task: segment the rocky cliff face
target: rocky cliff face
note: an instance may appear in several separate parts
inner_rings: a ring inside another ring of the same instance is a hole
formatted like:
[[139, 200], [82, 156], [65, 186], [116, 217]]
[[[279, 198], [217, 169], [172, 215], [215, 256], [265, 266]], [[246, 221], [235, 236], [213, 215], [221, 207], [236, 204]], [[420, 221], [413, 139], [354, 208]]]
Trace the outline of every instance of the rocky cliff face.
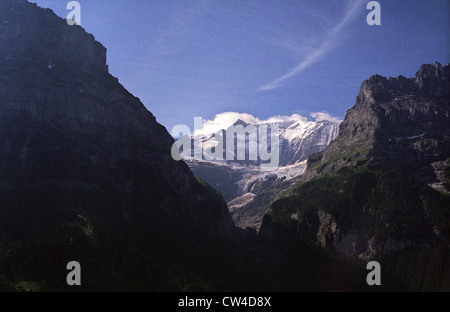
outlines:
[[417, 73], [415, 78], [408, 79], [401, 76], [397, 78], [385, 78], [377, 75], [364, 82], [361, 87], [355, 106], [348, 110], [345, 120], [341, 125], [339, 134], [335, 141], [329, 146], [323, 155], [311, 161], [306, 176], [310, 177], [335, 172], [344, 167], [355, 167], [372, 162], [379, 162], [393, 166], [399, 166], [410, 171], [418, 178], [428, 184], [440, 190], [445, 190], [444, 186], [445, 182], [442, 173], [446, 166], [446, 161], [450, 156], [450, 131], [448, 126], [450, 122], [449, 109], [449, 79], [450, 65], [443, 66], [437, 63], [432, 65], [423, 65]]
[[306, 172], [302, 178], [303, 183], [288, 190], [279, 200], [272, 204], [270, 212], [263, 221], [261, 235], [271, 239], [281, 231], [287, 230], [304, 239], [317, 241], [323, 246], [348, 256], [377, 257], [409, 248], [431, 248], [442, 241], [446, 234], [450, 214], [448, 197], [428, 186], [443, 192], [448, 191], [447, 185], [450, 150], [450, 115], [449, 88], [450, 65], [443, 66], [437, 63], [432, 65], [422, 65], [415, 78], [409, 79], [402, 77], [388, 79], [380, 76], [373, 76], [362, 84], [355, 106], [348, 110], [337, 137], [324, 152], [310, 156]]
[[27, 1], [11, 0], [3, 0], [0, 15], [2, 27], [0, 52], [6, 58], [20, 57], [24, 61], [39, 63], [46, 67], [57, 64], [61, 67], [92, 74], [99, 74], [108, 72], [106, 61], [106, 50], [100, 43], [96, 42], [93, 36], [87, 33], [80, 27], [68, 27], [64, 19], [55, 19], [55, 15], [51, 10], [38, 8], [35, 4], [30, 5]]
[[[79, 26], [70, 26], [51, 11], [42, 9], [25, 1], [3, 0], [0, 7], [0, 209], [2, 216], [0, 223], [0, 234], [6, 243], [1, 247], [18, 254], [35, 251], [39, 256], [17, 256], [15, 264], [9, 264], [8, 274], [32, 261], [50, 263], [47, 271], [37, 268], [34, 278], [44, 280], [55, 275], [49, 266], [62, 268], [73, 257], [81, 257], [86, 262], [93, 262], [81, 249], [95, 250], [107, 245], [114, 250], [119, 241], [133, 241], [132, 248], [158, 251], [200, 245], [199, 241], [228, 235], [235, 230], [225, 202], [220, 195], [198, 182], [185, 163], [173, 161], [170, 151], [173, 140], [164, 127], [157, 123], [154, 116], [109, 73], [106, 62], [106, 49]], [[3, 269], [12, 257], [1, 259]], [[99, 257], [111, 256], [112, 251], [99, 253]]]

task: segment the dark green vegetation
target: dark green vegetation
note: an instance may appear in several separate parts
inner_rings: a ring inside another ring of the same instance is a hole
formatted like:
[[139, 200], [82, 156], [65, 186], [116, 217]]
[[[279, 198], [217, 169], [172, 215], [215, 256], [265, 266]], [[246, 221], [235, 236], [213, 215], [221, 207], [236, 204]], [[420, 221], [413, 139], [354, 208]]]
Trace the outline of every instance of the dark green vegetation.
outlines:
[[[287, 257], [268, 244], [263, 244], [255, 239], [244, 239], [234, 242], [229, 239], [207, 239], [201, 235], [188, 235], [181, 225], [178, 233], [168, 233], [151, 231], [155, 224], [123, 223], [114, 213], [116, 206], [114, 192], [108, 193], [104, 188], [81, 181], [67, 181], [60, 180], [18, 185], [8, 189], [3, 189], [0, 195], [2, 202], [2, 211], [7, 213], [0, 225], [2, 229], [2, 240], [0, 246], [1, 290], [66, 291], [245, 291], [250, 289], [256, 291], [279, 290], [319, 290], [328, 291], [336, 287], [330, 275], [335, 262], [320, 247], [305, 244], [302, 248]], [[67, 271], [64, 266], [73, 259], [82, 263], [82, 287], [68, 287], [65, 282]]]
[[374, 169], [361, 168], [356, 170], [344, 169], [334, 174], [312, 180], [294, 187], [288, 191], [290, 195], [275, 202], [271, 206], [271, 215], [273, 223], [282, 223], [289, 228], [297, 224], [291, 215], [296, 213], [300, 217], [319, 211], [325, 212], [333, 215], [343, 231], [363, 231], [370, 237], [374, 236], [380, 241], [388, 238], [399, 239], [415, 239], [425, 238], [430, 232], [430, 228], [422, 225], [436, 226], [441, 232], [445, 232], [449, 215], [450, 197], [437, 192], [401, 170], [396, 168]]
[[[450, 196], [435, 191], [401, 170], [393, 168], [375, 169], [362, 168], [354, 170], [344, 169], [335, 174], [313, 179], [289, 189], [282, 197], [271, 205], [270, 213], [262, 230], [263, 234], [270, 228], [270, 232], [282, 236], [284, 240], [316, 241], [318, 237], [307, 232], [302, 224], [305, 218], [311, 222], [317, 222], [315, 234], [320, 225], [319, 220], [313, 221], [319, 210], [332, 215], [342, 233], [364, 233], [365, 237], [381, 241], [389, 239], [400, 241], [415, 241], [415, 246], [387, 255], [381, 255], [374, 257], [382, 264], [384, 280], [383, 282], [384, 290], [405, 290], [422, 291], [438, 289], [439, 274], [443, 259], [443, 242], [435, 239], [433, 229], [437, 229], [441, 233], [446, 233], [449, 219]], [[363, 262], [355, 261], [356, 267], [362, 267]], [[334, 253], [334, 247], [329, 245], [329, 252]], [[434, 245], [426, 245], [431, 241], [435, 241]], [[331, 233], [318, 233], [327, 236]]]

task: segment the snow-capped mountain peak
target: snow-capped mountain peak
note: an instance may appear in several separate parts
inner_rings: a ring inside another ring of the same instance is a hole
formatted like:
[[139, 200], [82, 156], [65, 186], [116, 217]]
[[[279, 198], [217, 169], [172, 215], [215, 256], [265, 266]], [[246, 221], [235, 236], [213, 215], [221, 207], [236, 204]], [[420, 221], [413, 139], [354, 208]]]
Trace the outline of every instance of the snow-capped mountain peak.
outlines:
[[[307, 159], [310, 154], [319, 152], [324, 150], [329, 143], [337, 136], [339, 128], [339, 123], [324, 120], [320, 121], [313, 121], [294, 119], [288, 120], [257, 123], [249, 123], [239, 118], [231, 127], [242, 126], [247, 130], [251, 130], [249, 126], [255, 126], [251, 129], [259, 133], [260, 127], [264, 126], [270, 132], [276, 125], [279, 131], [279, 151], [280, 167], [296, 164]], [[220, 142], [216, 137], [217, 133], [225, 134], [229, 128], [212, 133], [197, 135], [191, 138], [201, 143], [202, 148], [208, 148], [216, 146]], [[256, 161], [247, 158], [239, 163], [250, 165], [259, 165], [260, 159]], [[246, 155], [248, 155], [249, 142], [249, 135], [247, 132], [246, 137]], [[193, 151], [186, 151], [185, 155], [193, 156]], [[228, 149], [224, 140], [224, 150]], [[228, 161], [237, 161], [237, 157], [235, 160], [228, 159]]]

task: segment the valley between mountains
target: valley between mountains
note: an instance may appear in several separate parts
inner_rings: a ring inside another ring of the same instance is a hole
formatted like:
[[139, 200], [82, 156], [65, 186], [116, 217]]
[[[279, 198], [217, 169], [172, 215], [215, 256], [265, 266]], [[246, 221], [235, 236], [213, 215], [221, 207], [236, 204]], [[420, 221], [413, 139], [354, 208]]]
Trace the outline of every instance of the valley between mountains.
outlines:
[[[0, 291], [370, 291], [433, 291], [450, 289], [450, 252], [444, 253], [450, 220], [450, 65], [426, 64], [419, 68], [415, 77], [386, 78], [375, 74], [363, 82], [355, 101], [342, 122], [293, 120], [278, 124], [281, 130], [280, 167], [272, 173], [261, 172], [253, 162], [175, 161], [170, 154], [174, 139], [137, 97], [128, 92], [108, 70], [106, 48], [80, 26], [70, 26], [51, 11], [26, 1], [2, 0], [0, 7]], [[383, 284], [379, 288], [368, 287], [366, 264], [373, 259], [382, 264]], [[75, 260], [82, 265], [83, 285], [76, 289], [66, 284], [67, 263]]]

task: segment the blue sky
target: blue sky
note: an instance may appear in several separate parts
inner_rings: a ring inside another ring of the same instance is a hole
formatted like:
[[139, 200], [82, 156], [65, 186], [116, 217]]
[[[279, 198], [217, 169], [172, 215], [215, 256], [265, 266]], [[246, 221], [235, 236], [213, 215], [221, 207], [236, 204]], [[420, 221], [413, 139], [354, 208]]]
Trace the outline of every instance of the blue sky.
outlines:
[[[361, 83], [374, 74], [396, 77], [400, 75], [413, 77], [421, 64], [439, 62], [445, 64], [450, 61], [450, 50], [448, 42], [450, 35], [450, 0], [381, 0], [382, 26], [369, 26], [366, 22], [368, 0], [122, 0], [80, 0], [82, 17], [82, 26], [108, 49], [108, 62], [110, 70], [128, 90], [141, 99], [144, 104], [169, 131], [174, 125], [183, 124], [193, 127], [194, 115], [209, 119], [222, 112], [248, 113], [261, 119], [267, 119], [275, 115], [299, 114], [312, 119], [310, 113], [325, 111], [342, 119], [347, 109], [353, 106]], [[59, 16], [66, 17], [66, 0], [30, 0], [40, 6], [53, 9]]]

